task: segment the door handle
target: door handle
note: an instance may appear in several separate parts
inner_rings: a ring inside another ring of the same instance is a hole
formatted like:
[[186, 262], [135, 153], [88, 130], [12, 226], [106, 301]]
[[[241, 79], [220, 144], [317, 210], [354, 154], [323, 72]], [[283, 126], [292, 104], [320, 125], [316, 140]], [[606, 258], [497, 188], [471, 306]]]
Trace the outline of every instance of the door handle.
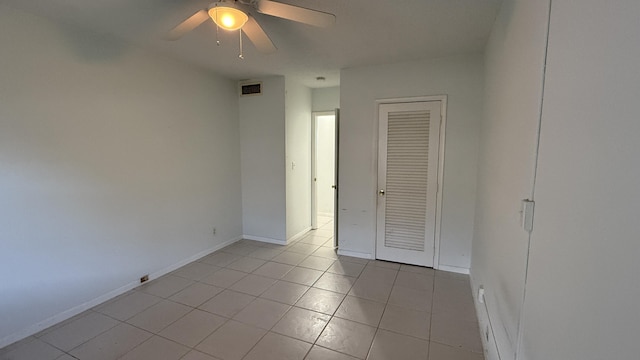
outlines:
[[337, 189], [337, 186], [336, 185], [332, 185], [331, 188], [333, 189]]
[[379, 191], [379, 195], [382, 196], [386, 195], [385, 194], [385, 190], [384, 189], [380, 189]]

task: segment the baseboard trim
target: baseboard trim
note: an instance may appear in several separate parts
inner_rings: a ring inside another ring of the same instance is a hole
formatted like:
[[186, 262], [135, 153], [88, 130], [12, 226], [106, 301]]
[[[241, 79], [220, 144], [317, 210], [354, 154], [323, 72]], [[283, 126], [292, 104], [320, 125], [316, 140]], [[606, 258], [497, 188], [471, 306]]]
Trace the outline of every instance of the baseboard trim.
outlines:
[[492, 325], [486, 305], [486, 297], [484, 303], [480, 303], [477, 295], [479, 286], [476, 282], [473, 276], [470, 276], [470, 280], [471, 290], [478, 320], [484, 353], [485, 360], [501, 360], [495, 339]]
[[262, 242], [275, 244], [282, 245], [287, 245], [287, 241], [286, 240], [282, 240], [264, 237], [249, 235], [244, 235], [242, 236], [244, 239], [258, 241]]
[[340, 255], [353, 257], [367, 259], [373, 259], [373, 258], [372, 254], [368, 253], [359, 252], [341, 249], [339, 248], [337, 252], [339, 256]]
[[467, 274], [467, 276], [470, 272], [470, 269], [466, 268], [453, 266], [447, 265], [440, 265], [435, 269], [439, 270], [463, 274]]
[[[0, 348], [3, 348], [14, 343], [30, 336], [79, 314], [87, 310], [103, 303], [127, 292], [139, 286], [140, 281], [133, 281], [125, 285], [84, 303], [64, 311], [25, 329], [12, 334], [0, 339]], [[198, 253], [177, 263], [155, 272], [149, 274], [149, 280], [153, 280], [171, 272], [187, 264], [197, 260], [242, 239], [242, 237], [236, 237]]]
[[312, 228], [310, 225], [309, 227], [307, 227], [298, 233], [287, 239], [287, 243], [291, 243], [305, 236]]

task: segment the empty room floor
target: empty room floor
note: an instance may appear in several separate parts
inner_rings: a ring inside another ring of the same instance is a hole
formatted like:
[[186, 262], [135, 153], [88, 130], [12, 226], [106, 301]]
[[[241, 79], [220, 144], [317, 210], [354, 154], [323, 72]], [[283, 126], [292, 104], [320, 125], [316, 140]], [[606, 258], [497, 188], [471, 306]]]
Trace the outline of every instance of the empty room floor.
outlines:
[[324, 226], [291, 245], [283, 246], [242, 240], [26, 339], [0, 350], [0, 359], [27, 360], [77, 359], [198, 360], [303, 360], [407, 359], [414, 360], [483, 360], [481, 341], [470, 289], [468, 276], [388, 262], [337, 256], [333, 249], [332, 222], [326, 222]]

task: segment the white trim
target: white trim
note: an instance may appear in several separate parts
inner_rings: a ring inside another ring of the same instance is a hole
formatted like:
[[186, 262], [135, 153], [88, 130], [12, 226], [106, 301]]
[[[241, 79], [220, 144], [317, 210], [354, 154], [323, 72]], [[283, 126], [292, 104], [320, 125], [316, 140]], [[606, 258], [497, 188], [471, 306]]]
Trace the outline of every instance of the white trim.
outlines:
[[438, 269], [438, 270], [463, 274], [470, 274], [470, 270], [469, 268], [459, 267], [447, 265], [443, 265], [441, 264]]
[[334, 216], [334, 214], [332, 213], [323, 213], [321, 212], [316, 215], [324, 217], [329, 217], [333, 218]]
[[[459, 272], [455, 270], [446, 270], [453, 268], [440, 264], [440, 251], [441, 229], [444, 180], [445, 147], [446, 137], [447, 101], [448, 95], [442, 95], [438, 95], [398, 98], [391, 98], [379, 99], [375, 101], [374, 133], [375, 139], [379, 138], [378, 124], [379, 120], [379, 108], [381, 104], [433, 101], [440, 101], [441, 105], [441, 117], [439, 147], [438, 162], [438, 191], [436, 197], [436, 217], [434, 233], [434, 247], [433, 268], [439, 270]], [[374, 141], [374, 150], [373, 165], [374, 173], [378, 174], [378, 141]], [[378, 189], [377, 178], [376, 174], [376, 184], [373, 192], [374, 203], [377, 204]], [[375, 258], [376, 243], [377, 239], [374, 239], [373, 250], [373, 258]], [[375, 218], [375, 227], [377, 230], [377, 215]], [[466, 272], [461, 272], [468, 274], [470, 269], [466, 269]]]
[[304, 236], [311, 230], [312, 230], [312, 227], [306, 227], [306, 228], [289, 238], [288, 238], [286, 242], [289, 243], [296, 241]]
[[354, 251], [339, 249], [337, 251], [338, 255], [348, 256], [353, 257], [367, 259], [374, 259], [373, 255], [369, 253], [365, 253]]
[[484, 353], [484, 358], [487, 360], [501, 360], [496, 343], [492, 325], [488, 313], [488, 309], [486, 305], [487, 297], [484, 298], [484, 304], [479, 302], [477, 290], [479, 286], [472, 275], [470, 279], [471, 290], [476, 311]]
[[[108, 292], [89, 301], [64, 311], [27, 328], [9, 335], [0, 340], [0, 349], [28, 337], [90, 309], [137, 287], [140, 286], [140, 281], [136, 280], [114, 290]], [[240, 240], [242, 237], [237, 237], [200, 252], [188, 258], [153, 273], [149, 274], [149, 280], [153, 280], [171, 272], [187, 264], [197, 260], [227, 246]]]
[[287, 245], [287, 241], [285, 240], [276, 239], [264, 237], [249, 235], [241, 235], [244, 239], [257, 241], [281, 245]]

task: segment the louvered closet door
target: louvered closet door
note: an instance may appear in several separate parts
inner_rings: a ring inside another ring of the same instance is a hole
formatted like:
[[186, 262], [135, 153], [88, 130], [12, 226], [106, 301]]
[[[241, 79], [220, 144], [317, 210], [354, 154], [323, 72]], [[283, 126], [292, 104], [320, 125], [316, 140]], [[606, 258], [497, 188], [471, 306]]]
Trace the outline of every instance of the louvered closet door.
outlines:
[[381, 104], [379, 110], [378, 190], [376, 257], [380, 259], [425, 266], [433, 266], [435, 232], [438, 160], [440, 124], [440, 101]]

